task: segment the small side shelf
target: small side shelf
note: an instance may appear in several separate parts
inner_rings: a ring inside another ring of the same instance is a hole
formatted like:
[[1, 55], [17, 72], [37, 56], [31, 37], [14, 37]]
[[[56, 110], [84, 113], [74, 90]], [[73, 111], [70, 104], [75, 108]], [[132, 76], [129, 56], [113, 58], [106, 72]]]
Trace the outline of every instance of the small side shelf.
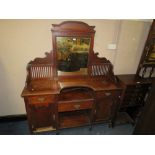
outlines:
[[79, 111], [69, 112], [65, 112], [59, 113], [59, 122], [60, 128], [64, 128], [75, 127], [83, 125], [89, 125], [90, 123], [89, 111], [85, 110], [81, 110]]

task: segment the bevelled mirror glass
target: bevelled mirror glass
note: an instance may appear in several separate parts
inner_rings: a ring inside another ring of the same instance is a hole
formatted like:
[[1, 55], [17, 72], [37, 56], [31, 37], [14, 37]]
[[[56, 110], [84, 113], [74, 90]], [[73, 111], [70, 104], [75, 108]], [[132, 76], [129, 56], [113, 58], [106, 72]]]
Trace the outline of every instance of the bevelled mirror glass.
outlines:
[[85, 75], [87, 74], [87, 70], [88, 58], [90, 47], [91, 38], [87, 37], [72, 37], [68, 36], [60, 37], [62, 36], [57, 36], [56, 39], [57, 58], [57, 67], [58, 75]]

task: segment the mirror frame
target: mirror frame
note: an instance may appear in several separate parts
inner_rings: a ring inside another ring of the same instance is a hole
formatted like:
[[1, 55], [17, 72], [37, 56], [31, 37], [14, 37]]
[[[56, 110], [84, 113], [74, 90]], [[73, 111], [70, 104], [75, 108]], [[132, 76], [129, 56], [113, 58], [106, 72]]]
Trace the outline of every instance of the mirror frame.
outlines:
[[[66, 21], [59, 24], [52, 24], [53, 27], [51, 31], [52, 31], [53, 54], [54, 68], [54, 73], [56, 77], [58, 77], [58, 72], [57, 65], [58, 67], [57, 56], [57, 45], [56, 38], [59, 37], [75, 37], [79, 38], [83, 37], [86, 38], [90, 38], [90, 46], [88, 56], [88, 61], [87, 68], [89, 68], [89, 65], [94, 54], [93, 49], [94, 45], [94, 41], [95, 29], [94, 31], [95, 26], [90, 26], [87, 24], [83, 22], [79, 21]], [[74, 75], [69, 75], [69, 77], [73, 76], [83, 76], [85, 75], [80, 75], [72, 74]], [[67, 75], [59, 75], [61, 77], [68, 77]], [[87, 72], [89, 72], [88, 70]], [[71, 73], [73, 73], [72, 71]]]

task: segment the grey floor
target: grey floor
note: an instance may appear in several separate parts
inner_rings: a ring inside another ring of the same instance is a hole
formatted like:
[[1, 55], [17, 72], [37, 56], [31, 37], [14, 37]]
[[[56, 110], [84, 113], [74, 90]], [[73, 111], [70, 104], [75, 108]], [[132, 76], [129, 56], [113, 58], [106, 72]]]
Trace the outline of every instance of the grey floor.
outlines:
[[[65, 129], [60, 130], [60, 135], [131, 135], [133, 132], [134, 128], [135, 127], [130, 124], [127, 124], [117, 125], [113, 128], [109, 128], [107, 124], [95, 124], [90, 132], [89, 130], [89, 126], [80, 127]], [[24, 121], [18, 121], [10, 122], [0, 123], [0, 135], [27, 135], [31, 134], [29, 132], [27, 121], [26, 120]], [[54, 131], [50, 132], [38, 133], [38, 135], [55, 135], [56, 133], [57, 132]]]

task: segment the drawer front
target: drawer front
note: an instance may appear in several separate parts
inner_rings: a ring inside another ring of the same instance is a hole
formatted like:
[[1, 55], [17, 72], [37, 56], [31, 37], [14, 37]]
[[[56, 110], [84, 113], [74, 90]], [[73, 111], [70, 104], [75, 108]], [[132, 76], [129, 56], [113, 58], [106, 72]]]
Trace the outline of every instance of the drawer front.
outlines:
[[34, 104], [47, 103], [53, 103], [55, 99], [54, 95], [41, 95], [37, 96], [34, 96], [28, 97], [28, 101], [30, 104]]
[[94, 101], [93, 100], [91, 101], [86, 101], [80, 102], [76, 102], [72, 103], [74, 102], [68, 103], [60, 103], [62, 102], [58, 103], [58, 111], [60, 112], [71, 111], [78, 110], [87, 109], [91, 109]]
[[99, 91], [101, 92], [97, 92], [96, 95], [97, 99], [105, 98], [110, 97], [117, 97], [121, 95], [121, 91]]

